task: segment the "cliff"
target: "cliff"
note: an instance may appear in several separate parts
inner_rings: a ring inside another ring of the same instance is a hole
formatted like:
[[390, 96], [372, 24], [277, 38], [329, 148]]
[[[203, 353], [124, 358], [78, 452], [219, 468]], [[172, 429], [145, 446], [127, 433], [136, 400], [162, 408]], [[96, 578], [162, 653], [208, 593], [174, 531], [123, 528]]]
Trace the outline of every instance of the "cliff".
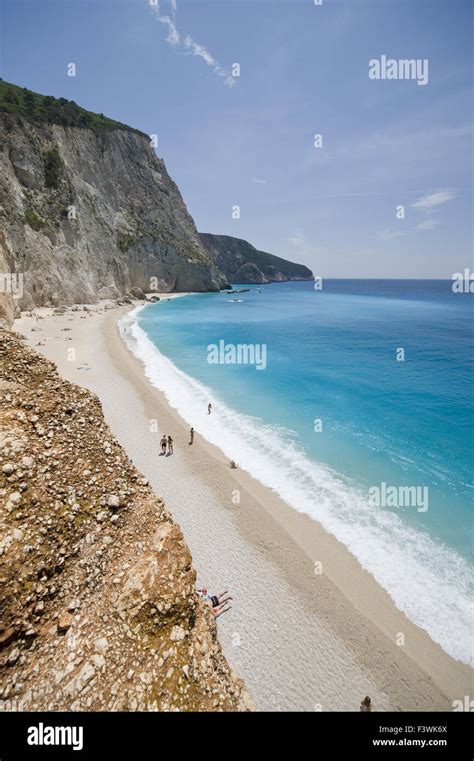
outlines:
[[229, 236], [200, 233], [200, 238], [210, 257], [231, 283], [261, 283], [278, 282], [290, 280], [313, 280], [313, 273], [304, 265], [296, 264], [271, 254], [256, 249], [247, 241]]
[[104, 298], [118, 298], [136, 288], [146, 291], [215, 291], [227, 286], [228, 282], [259, 283], [288, 280], [313, 279], [308, 268], [258, 250], [245, 241], [227, 236], [199, 234], [177, 187], [168, 174], [164, 163], [154, 152], [148, 135], [102, 115], [87, 111], [71, 101], [45, 96], [0, 80], [0, 322], [10, 325], [15, 311], [32, 307], [94, 302]]
[[128, 459], [106, 425], [98, 399], [88, 391], [62, 380], [50, 362], [25, 346], [18, 335], [0, 329], [0, 447], [2, 463], [0, 474], [0, 595], [3, 605], [0, 629], [0, 695], [5, 710], [126, 710], [237, 711], [253, 709], [252, 703], [241, 682], [234, 676], [221, 651], [211, 610], [196, 593], [192, 559], [181, 532], [163, 503]]
[[12, 275], [15, 271], [15, 265], [13, 255], [7, 246], [5, 232], [0, 229], [0, 327], [10, 327], [13, 321], [15, 314], [15, 304], [13, 296], [12, 281]]
[[[88, 112], [69, 101], [42, 96], [0, 81], [0, 225], [3, 235], [0, 245], [0, 256], [10, 261], [0, 261], [0, 269], [10, 266], [21, 279], [21, 291], [14, 300], [20, 309], [28, 309], [36, 305], [55, 305], [97, 301], [102, 298], [117, 298], [135, 287], [147, 291], [214, 291], [226, 285], [226, 280], [204, 248], [178, 189], [168, 174], [164, 163], [151, 148], [149, 136], [102, 116]], [[12, 299], [4, 287], [1, 301], [6, 314], [12, 312]]]

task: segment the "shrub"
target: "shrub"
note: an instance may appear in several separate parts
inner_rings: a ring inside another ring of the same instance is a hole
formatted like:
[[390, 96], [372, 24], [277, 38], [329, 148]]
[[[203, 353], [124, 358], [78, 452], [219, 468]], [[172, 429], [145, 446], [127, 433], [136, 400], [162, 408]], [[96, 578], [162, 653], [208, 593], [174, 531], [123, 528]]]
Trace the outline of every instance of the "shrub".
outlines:
[[49, 150], [45, 157], [44, 165], [45, 167], [45, 182], [47, 187], [56, 189], [59, 187], [62, 175], [62, 170], [63, 164], [57, 148], [55, 147]]
[[27, 223], [33, 230], [38, 231], [42, 228], [42, 221], [32, 208], [25, 211], [25, 219]]

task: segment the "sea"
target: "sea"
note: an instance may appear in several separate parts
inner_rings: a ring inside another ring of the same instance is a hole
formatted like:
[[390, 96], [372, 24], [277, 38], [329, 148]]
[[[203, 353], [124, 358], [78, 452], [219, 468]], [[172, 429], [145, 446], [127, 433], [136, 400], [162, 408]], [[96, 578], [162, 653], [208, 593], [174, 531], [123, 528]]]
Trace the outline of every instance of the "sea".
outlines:
[[474, 358], [473, 295], [453, 292], [451, 280], [324, 280], [323, 284], [310, 281], [233, 286], [244, 292], [194, 294], [137, 308], [121, 319], [120, 332], [132, 352], [142, 361], [149, 381], [162, 391], [185, 421], [238, 465], [280, 495], [292, 509], [305, 513], [337, 538], [389, 593], [397, 607], [454, 658], [473, 665], [473, 611], [472, 602]]

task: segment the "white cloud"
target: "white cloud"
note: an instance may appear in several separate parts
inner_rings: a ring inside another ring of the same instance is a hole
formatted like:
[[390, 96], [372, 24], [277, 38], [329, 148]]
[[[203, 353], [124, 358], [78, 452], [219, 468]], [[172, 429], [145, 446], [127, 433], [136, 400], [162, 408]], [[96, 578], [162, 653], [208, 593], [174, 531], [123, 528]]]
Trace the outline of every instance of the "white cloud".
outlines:
[[434, 229], [439, 223], [437, 219], [429, 218], [420, 223], [416, 226], [416, 229], [421, 231], [430, 230]]
[[446, 203], [455, 198], [455, 194], [450, 191], [439, 191], [434, 193], [424, 196], [416, 200], [412, 205], [415, 208], [423, 210], [428, 212], [434, 208], [445, 203]]
[[453, 191], [446, 190], [444, 191], [439, 191], [425, 195], [421, 197], [411, 204], [411, 206], [425, 214], [425, 219], [416, 225], [416, 230], [421, 231], [431, 231], [440, 223], [436, 217], [440, 206], [452, 200], [456, 197]]
[[223, 78], [226, 86], [231, 87], [235, 86], [235, 78], [223, 69], [205, 47], [197, 43], [188, 35], [187, 35], [184, 41], [184, 46], [190, 53], [203, 59], [207, 65], [211, 67], [217, 75]]
[[194, 42], [192, 38], [188, 34], [184, 41], [185, 48], [190, 49], [194, 55], [201, 57], [209, 66], [215, 66], [216, 62], [210, 53], [202, 46]]
[[168, 34], [166, 41], [174, 46], [180, 45], [180, 36], [177, 28], [175, 19], [176, 13], [176, 0], [172, 0], [172, 18], [168, 15], [162, 15], [160, 6], [158, 0], [155, 1], [157, 2], [151, 5], [152, 12], [160, 23], [165, 24], [168, 28]]
[[199, 57], [212, 69], [217, 76], [221, 77], [227, 87], [233, 87], [236, 83], [236, 79], [220, 65], [208, 50], [202, 45], [194, 41], [190, 35], [186, 35], [183, 42], [176, 23], [177, 7], [177, 0], [170, 0], [171, 4], [171, 14], [163, 14], [160, 5], [161, 0], [154, 0], [153, 4], [148, 0], [153, 13], [159, 22], [168, 27], [168, 34], [166, 41], [174, 47], [181, 46], [184, 48], [186, 53]]

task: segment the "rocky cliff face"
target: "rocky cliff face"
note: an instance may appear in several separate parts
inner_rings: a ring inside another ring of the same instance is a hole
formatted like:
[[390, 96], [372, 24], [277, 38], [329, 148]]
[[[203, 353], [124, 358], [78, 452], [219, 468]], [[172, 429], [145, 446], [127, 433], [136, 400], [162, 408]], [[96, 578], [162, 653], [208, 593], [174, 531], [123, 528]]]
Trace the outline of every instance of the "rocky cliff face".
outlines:
[[98, 399], [88, 391], [62, 380], [50, 362], [25, 346], [18, 335], [0, 330], [0, 594], [3, 607], [0, 625], [0, 701], [4, 710], [164, 710], [239, 711], [252, 709], [252, 703], [241, 682], [233, 674], [221, 650], [211, 609], [196, 593], [196, 576], [183, 535], [164, 505], [130, 461], [106, 425]]
[[13, 321], [15, 314], [15, 304], [13, 296], [13, 288], [12, 277], [15, 270], [14, 258], [7, 246], [5, 233], [0, 229], [0, 327], [10, 327]]
[[[157, 157], [147, 136], [128, 129], [93, 129], [42, 122], [33, 123], [16, 114], [0, 112], [0, 226], [2, 233], [0, 244], [0, 272], [15, 272], [22, 277], [21, 295], [16, 301], [22, 310], [36, 306], [94, 302], [102, 298], [116, 298], [135, 287], [148, 291], [198, 291], [219, 290], [227, 281], [205, 250], [177, 187], [168, 175], [163, 161]], [[12, 311], [12, 299], [0, 292], [4, 314]]]
[[294, 263], [268, 253], [256, 249], [245, 240], [223, 235], [217, 235], [201, 233], [200, 238], [209, 255], [230, 282], [237, 283], [261, 283], [278, 282], [290, 280], [313, 280], [313, 274], [306, 266]]
[[117, 298], [137, 288], [146, 291], [215, 291], [227, 286], [229, 281], [244, 283], [263, 283], [293, 279], [313, 279], [308, 268], [258, 250], [245, 241], [227, 236], [199, 234], [176, 185], [169, 176], [163, 161], [156, 156], [147, 135], [98, 114], [86, 111], [73, 102], [41, 95], [0, 80], [0, 321], [10, 325], [14, 310], [85, 302], [90, 303], [103, 298]]

